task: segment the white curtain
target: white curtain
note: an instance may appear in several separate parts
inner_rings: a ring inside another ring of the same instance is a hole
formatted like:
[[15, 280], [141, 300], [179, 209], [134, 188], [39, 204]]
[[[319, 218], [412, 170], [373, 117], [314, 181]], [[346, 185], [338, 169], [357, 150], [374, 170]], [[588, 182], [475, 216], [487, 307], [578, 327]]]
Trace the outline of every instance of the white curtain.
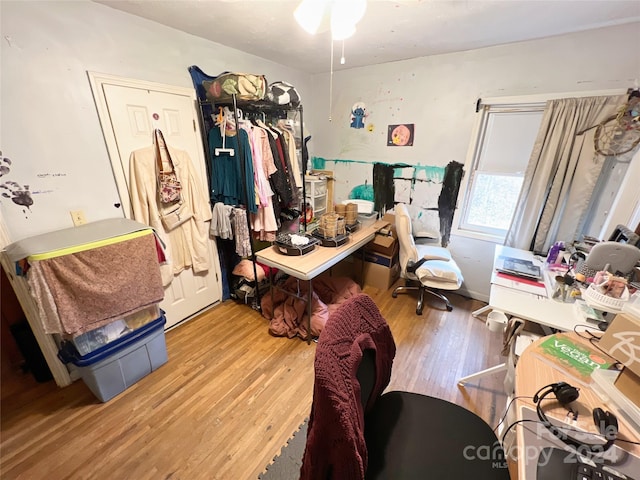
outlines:
[[505, 245], [541, 253], [545, 253], [556, 240], [569, 242], [574, 240], [587, 212], [587, 207], [604, 162], [604, 157], [597, 155], [593, 145], [594, 128], [578, 136], [582, 131], [598, 124], [616, 113], [617, 109], [626, 102], [626, 95], [558, 99], [547, 102], [541, 125], [525, 174], [522, 188], [510, 228], [505, 239]]

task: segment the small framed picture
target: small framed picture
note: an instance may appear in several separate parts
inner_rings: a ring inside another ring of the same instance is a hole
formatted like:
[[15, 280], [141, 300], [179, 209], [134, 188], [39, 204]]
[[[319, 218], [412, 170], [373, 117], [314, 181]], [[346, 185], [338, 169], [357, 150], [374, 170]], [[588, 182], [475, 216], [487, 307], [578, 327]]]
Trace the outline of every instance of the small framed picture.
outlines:
[[387, 146], [412, 146], [414, 139], [414, 124], [401, 124], [397, 125], [388, 125], [388, 133]]

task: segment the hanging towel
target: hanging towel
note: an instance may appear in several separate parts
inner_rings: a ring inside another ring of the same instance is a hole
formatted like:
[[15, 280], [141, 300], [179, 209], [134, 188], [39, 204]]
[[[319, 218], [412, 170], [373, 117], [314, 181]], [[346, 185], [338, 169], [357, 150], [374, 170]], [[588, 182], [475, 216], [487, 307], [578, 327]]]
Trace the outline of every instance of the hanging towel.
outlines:
[[31, 265], [27, 278], [37, 301], [45, 332], [75, 335], [97, 328], [129, 314], [134, 313], [162, 300], [164, 296], [158, 260], [155, 238], [150, 229], [147, 234], [112, 244], [46, 259], [30, 261]]

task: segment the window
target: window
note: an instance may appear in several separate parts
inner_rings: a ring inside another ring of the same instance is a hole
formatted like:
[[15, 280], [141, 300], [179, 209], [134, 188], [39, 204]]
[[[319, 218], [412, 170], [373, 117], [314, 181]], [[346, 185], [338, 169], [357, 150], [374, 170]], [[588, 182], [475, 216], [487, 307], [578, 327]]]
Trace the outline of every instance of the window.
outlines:
[[466, 187], [459, 223], [459, 230], [471, 233], [488, 235], [500, 240], [504, 238], [510, 225], [523, 180], [524, 175], [542, 118], [545, 104], [541, 102], [532, 104], [484, 105], [474, 141], [473, 158], [468, 171], [469, 178]]

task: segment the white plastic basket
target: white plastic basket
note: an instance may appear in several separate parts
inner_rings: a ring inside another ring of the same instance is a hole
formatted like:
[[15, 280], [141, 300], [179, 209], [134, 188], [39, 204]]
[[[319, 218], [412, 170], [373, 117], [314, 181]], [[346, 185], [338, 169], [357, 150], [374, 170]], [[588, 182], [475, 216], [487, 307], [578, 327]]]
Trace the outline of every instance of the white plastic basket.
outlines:
[[604, 295], [597, 291], [596, 287], [590, 285], [583, 293], [583, 297], [589, 306], [601, 310], [614, 313], [621, 311], [624, 305], [629, 299], [629, 292], [626, 286], [621, 298], [615, 298]]
[[365, 213], [369, 214], [373, 212], [374, 202], [358, 199], [350, 199], [348, 200], [344, 200], [340, 203], [344, 204], [353, 203], [357, 205], [357, 209], [358, 213]]

